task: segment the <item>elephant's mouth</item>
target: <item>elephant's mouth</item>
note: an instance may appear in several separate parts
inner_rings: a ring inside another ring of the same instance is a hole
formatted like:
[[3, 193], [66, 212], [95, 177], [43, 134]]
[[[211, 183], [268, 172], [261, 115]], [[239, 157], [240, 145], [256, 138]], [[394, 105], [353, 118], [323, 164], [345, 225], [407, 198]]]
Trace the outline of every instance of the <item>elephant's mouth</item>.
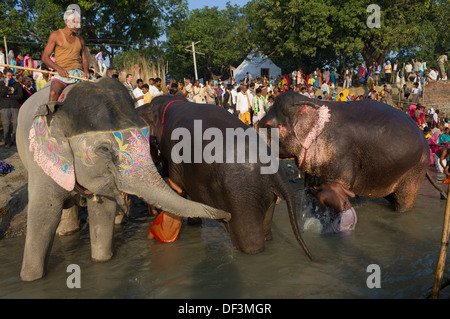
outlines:
[[75, 187], [74, 189], [78, 192], [82, 194], [89, 195], [95, 194], [91, 191], [90, 191], [82, 186], [76, 181], [75, 183]]

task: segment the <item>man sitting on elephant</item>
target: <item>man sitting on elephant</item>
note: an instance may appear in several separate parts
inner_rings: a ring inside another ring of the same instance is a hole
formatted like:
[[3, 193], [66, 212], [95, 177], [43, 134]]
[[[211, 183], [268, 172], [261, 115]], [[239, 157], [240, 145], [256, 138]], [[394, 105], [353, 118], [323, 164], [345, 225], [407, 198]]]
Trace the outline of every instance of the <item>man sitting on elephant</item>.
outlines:
[[311, 188], [311, 193], [317, 198], [322, 212], [325, 213], [327, 209], [327, 205], [331, 206], [337, 214], [337, 217], [333, 219], [330, 225], [325, 232], [328, 233], [335, 233], [346, 232], [354, 230], [357, 222], [357, 218], [355, 210], [352, 206], [347, 196], [354, 198], [355, 194], [349, 190], [349, 186], [345, 186], [339, 183], [333, 183], [329, 185], [322, 184], [320, 178], [314, 176], [308, 175], [306, 183]]
[[[86, 79], [89, 78], [87, 57], [86, 53], [84, 40], [78, 35], [81, 25], [81, 17], [79, 5], [70, 4], [64, 14], [65, 28], [53, 32], [50, 36], [46, 47], [42, 56], [42, 62], [59, 73], [52, 78], [49, 101], [57, 101], [60, 95], [66, 86], [81, 81], [68, 76], [82, 77]], [[51, 56], [54, 53], [55, 62], [52, 61]]]

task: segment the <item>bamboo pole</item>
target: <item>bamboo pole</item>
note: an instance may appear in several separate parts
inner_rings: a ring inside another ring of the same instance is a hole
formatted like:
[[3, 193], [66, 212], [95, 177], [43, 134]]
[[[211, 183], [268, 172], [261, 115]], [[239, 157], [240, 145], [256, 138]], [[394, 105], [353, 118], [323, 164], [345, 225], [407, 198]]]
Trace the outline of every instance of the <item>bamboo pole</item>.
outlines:
[[7, 45], [6, 38], [6, 36], [4, 36], [4, 41], [5, 51], [5, 55], [6, 59], [5, 60], [8, 65], [9, 63], [9, 57]]
[[[13, 65], [5, 64], [0, 64], [0, 67], [6, 67], [15, 69], [19, 69], [31, 71], [36, 72], [46, 73], [54, 75], [60, 75], [56, 72], [45, 70], [37, 69], [26, 67], [17, 66]], [[69, 75], [68, 74], [68, 78], [79, 79], [77, 80], [88, 81], [92, 81], [92, 80], [80, 77]]]
[[450, 186], [448, 192], [445, 212], [444, 219], [442, 236], [440, 253], [436, 270], [432, 292], [432, 299], [439, 299], [439, 293], [445, 265], [446, 255], [450, 231], [450, 200], [448, 195], [450, 194]]

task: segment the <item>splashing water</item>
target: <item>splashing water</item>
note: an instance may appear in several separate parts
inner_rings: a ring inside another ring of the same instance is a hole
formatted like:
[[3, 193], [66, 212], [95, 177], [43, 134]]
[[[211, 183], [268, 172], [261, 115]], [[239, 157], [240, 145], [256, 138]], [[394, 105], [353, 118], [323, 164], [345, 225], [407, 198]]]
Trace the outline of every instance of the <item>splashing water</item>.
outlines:
[[308, 188], [305, 188], [302, 193], [300, 206], [301, 222], [301, 227], [304, 231], [308, 231], [316, 233], [321, 233], [328, 228], [332, 221], [332, 217], [335, 213], [333, 209], [327, 206], [325, 213], [321, 211], [317, 198], [310, 194]]

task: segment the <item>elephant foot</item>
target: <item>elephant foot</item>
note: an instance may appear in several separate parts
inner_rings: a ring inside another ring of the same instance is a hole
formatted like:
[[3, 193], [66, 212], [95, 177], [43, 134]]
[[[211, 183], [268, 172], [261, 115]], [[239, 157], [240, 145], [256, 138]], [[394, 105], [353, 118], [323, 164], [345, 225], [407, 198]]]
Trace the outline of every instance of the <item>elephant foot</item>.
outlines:
[[124, 214], [121, 213], [121, 214], [116, 215], [115, 218], [115, 225], [119, 225], [123, 223], [126, 223], [126, 219]]
[[265, 241], [269, 241], [272, 240], [273, 236], [272, 238], [272, 234], [270, 230], [268, 233], [265, 233]]
[[27, 271], [22, 269], [21, 274], [20, 272], [20, 277], [22, 281], [29, 282], [34, 281], [40, 279], [44, 277], [44, 273], [40, 272], [31, 271]]
[[112, 255], [99, 256], [93, 257], [95, 256], [91, 256], [91, 260], [94, 262], [100, 263], [102, 262], [106, 262], [110, 261], [113, 255], [111, 254]]
[[78, 209], [77, 205], [67, 209], [64, 209], [62, 213], [60, 222], [56, 231], [57, 236], [67, 236], [72, 234], [80, 230], [80, 224], [78, 216]]

